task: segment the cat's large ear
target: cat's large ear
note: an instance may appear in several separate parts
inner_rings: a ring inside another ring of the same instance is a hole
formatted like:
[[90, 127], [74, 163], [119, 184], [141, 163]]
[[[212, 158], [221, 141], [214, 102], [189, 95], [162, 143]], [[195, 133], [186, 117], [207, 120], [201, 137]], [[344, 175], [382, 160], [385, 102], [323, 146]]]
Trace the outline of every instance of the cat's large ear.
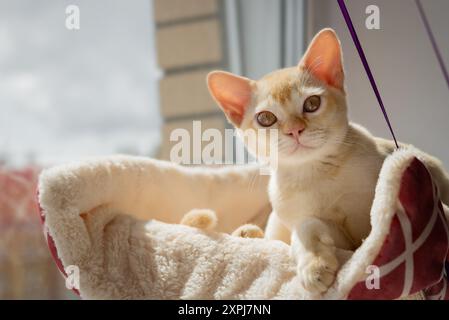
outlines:
[[342, 55], [340, 42], [334, 30], [327, 28], [320, 31], [313, 39], [298, 66], [302, 70], [306, 70], [315, 77], [328, 85], [344, 91], [344, 77]]
[[243, 119], [246, 109], [251, 102], [253, 81], [247, 78], [242, 77], [223, 71], [214, 71], [209, 73], [207, 79], [208, 87], [211, 94], [222, 109], [230, 121], [235, 125], [239, 127]]

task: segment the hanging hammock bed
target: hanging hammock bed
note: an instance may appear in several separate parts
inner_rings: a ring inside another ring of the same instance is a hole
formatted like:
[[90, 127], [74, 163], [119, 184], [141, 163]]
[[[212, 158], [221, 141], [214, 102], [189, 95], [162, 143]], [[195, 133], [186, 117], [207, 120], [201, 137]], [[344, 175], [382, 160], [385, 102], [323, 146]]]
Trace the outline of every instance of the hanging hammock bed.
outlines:
[[[343, 264], [332, 287], [323, 295], [313, 296], [303, 289], [296, 273], [296, 262], [290, 255], [289, 244], [276, 240], [241, 238], [229, 235], [229, 231], [247, 222], [254, 222], [269, 214], [270, 208], [267, 192], [267, 179], [259, 174], [259, 168], [254, 166], [223, 168], [209, 168], [206, 175], [203, 169], [183, 167], [168, 162], [129, 156], [116, 156], [55, 167], [44, 171], [40, 177], [38, 201], [49, 247], [60, 270], [66, 275], [70, 265], [79, 268], [80, 288], [76, 291], [82, 298], [93, 299], [384, 299], [412, 298], [448, 299], [447, 260], [449, 241], [448, 220], [449, 212], [439, 199], [438, 192], [430, 174], [413, 148], [397, 150], [386, 159], [380, 173], [371, 213], [371, 233], [355, 252], [338, 252]], [[184, 214], [193, 208], [209, 208], [216, 211], [218, 218], [218, 231], [206, 231], [177, 224]], [[208, 194], [207, 202], [200, 204], [195, 196], [199, 193]], [[370, 282], [370, 275], [378, 276], [378, 283]]]

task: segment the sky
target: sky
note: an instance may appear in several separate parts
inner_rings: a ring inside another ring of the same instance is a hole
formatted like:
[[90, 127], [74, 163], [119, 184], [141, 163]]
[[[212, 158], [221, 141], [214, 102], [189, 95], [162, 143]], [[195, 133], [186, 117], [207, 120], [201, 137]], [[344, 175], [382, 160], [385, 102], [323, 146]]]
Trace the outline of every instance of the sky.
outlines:
[[[91, 156], [115, 153], [127, 153], [143, 155], [152, 155], [156, 152], [160, 138], [159, 134], [161, 121], [158, 110], [157, 81], [161, 73], [157, 67], [154, 45], [154, 26], [152, 22], [151, 0], [115, 1], [107, 0], [60, 1], [44, 0], [0, 0], [0, 159], [14, 166], [21, 166], [31, 162], [41, 165], [49, 165]], [[70, 30], [66, 28], [66, 9], [67, 5], [77, 5], [80, 11], [80, 30]]]

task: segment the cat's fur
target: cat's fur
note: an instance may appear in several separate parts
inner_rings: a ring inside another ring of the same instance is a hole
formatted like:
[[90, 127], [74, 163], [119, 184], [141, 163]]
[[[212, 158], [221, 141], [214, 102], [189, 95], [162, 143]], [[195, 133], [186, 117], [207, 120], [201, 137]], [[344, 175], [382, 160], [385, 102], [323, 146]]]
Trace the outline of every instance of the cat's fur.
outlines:
[[[323, 292], [331, 285], [339, 266], [335, 253], [336, 248], [353, 250], [359, 246], [370, 230], [370, 218], [369, 214], [380, 169], [386, 156], [394, 150], [393, 142], [374, 137], [365, 129], [348, 121], [342, 57], [340, 43], [334, 31], [330, 29], [325, 29], [316, 35], [298, 66], [276, 71], [256, 81], [219, 71], [211, 72], [208, 77], [209, 90], [228, 118], [240, 132], [261, 128], [255, 118], [260, 111], [271, 111], [278, 121], [269, 128], [278, 129], [278, 165], [272, 171], [269, 188], [270, 199], [274, 210], [269, 219], [265, 232], [267, 238], [291, 241], [293, 253], [298, 259], [298, 271], [302, 276], [304, 287], [312, 292]], [[419, 156], [427, 165], [438, 185], [442, 198], [446, 203], [449, 199], [449, 180], [439, 161], [423, 153]], [[305, 99], [315, 94], [321, 98], [321, 104], [317, 112], [307, 113], [302, 109]], [[256, 153], [265, 148], [272, 152], [267, 144], [257, 140], [256, 145], [246, 145], [251, 152]]]

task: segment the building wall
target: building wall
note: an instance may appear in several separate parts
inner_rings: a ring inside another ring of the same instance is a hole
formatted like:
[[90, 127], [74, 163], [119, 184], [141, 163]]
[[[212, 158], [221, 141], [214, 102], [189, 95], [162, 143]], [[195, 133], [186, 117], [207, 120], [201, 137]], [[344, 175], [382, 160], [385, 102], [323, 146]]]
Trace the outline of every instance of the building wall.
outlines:
[[154, 11], [156, 23], [156, 44], [158, 56], [158, 63], [164, 74], [159, 83], [160, 110], [164, 123], [162, 130], [162, 142], [159, 157], [168, 160], [170, 156], [170, 151], [175, 142], [170, 142], [170, 134], [174, 129], [182, 128], [192, 132], [193, 121], [200, 120], [203, 132], [205, 128], [216, 128], [223, 132], [226, 125], [225, 118], [209, 94], [206, 85], [206, 76], [209, 71], [216, 69], [227, 69], [226, 39], [224, 9], [223, 2], [218, 0], [154, 0]]

